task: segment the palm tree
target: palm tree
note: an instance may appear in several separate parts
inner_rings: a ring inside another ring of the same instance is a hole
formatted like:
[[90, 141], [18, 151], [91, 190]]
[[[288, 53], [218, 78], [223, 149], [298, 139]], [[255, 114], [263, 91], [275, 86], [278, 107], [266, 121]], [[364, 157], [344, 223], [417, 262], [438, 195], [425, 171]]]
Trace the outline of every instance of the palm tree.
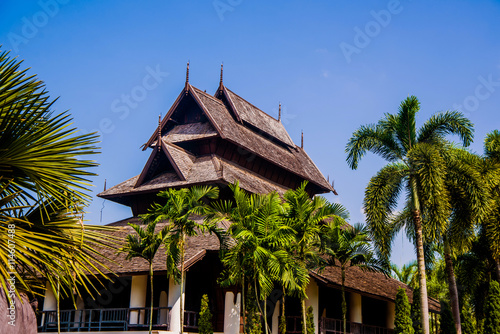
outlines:
[[[96, 162], [83, 158], [88, 155], [97, 153], [97, 135], [77, 135], [77, 129], [71, 126], [71, 118], [67, 112], [56, 114], [51, 110], [53, 104], [41, 81], [21, 68], [21, 62], [10, 58], [8, 52], [0, 52], [0, 233], [8, 238], [0, 238], [0, 287], [6, 290], [6, 279], [10, 278], [9, 272], [15, 272], [18, 289], [32, 291], [36, 288], [45, 289], [44, 281], [48, 281], [51, 289], [73, 297], [73, 291], [79, 294], [82, 288], [88, 291], [91, 277], [103, 274], [101, 268], [107, 268], [101, 254], [95, 250], [96, 246], [111, 247], [110, 238], [100, 232], [111, 228], [82, 224], [83, 209], [89, 202], [88, 187], [90, 183], [89, 177], [93, 175], [88, 168], [97, 166]], [[16, 245], [16, 258], [9, 262], [9, 246]]]
[[149, 329], [149, 333], [151, 334], [152, 330], [153, 314], [153, 261], [156, 254], [161, 245], [164, 243], [169, 231], [169, 226], [167, 225], [158, 232], [154, 232], [158, 221], [150, 220], [144, 222], [148, 223], [144, 229], [140, 226], [132, 223], [127, 224], [134, 229], [135, 233], [127, 235], [126, 240], [126, 244], [118, 251], [127, 253], [126, 259], [128, 260], [139, 257], [145, 260], [149, 263], [150, 287], [150, 306]]
[[410, 263], [404, 264], [400, 267], [393, 263], [390, 264], [391, 274], [392, 278], [396, 279], [405, 284], [413, 288], [417, 287], [417, 261], [411, 261]]
[[331, 223], [322, 227], [322, 249], [327, 258], [327, 266], [335, 266], [340, 267], [341, 271], [342, 314], [344, 334], [346, 333], [346, 322], [347, 306], [345, 298], [345, 279], [347, 270], [351, 267], [357, 267], [363, 270], [374, 271], [386, 273], [383, 262], [376, 259], [370, 246], [370, 241], [367, 227], [360, 224], [356, 224], [352, 226], [336, 223]]
[[[386, 258], [390, 255], [391, 243], [397, 231], [406, 226], [407, 231], [412, 230], [416, 249], [421, 293], [422, 327], [425, 334], [429, 334], [429, 319], [424, 256], [424, 228], [429, 232], [426, 236], [427, 243], [444, 233], [450, 213], [449, 197], [445, 187], [446, 164], [443, 156], [447, 146], [444, 136], [448, 134], [458, 134], [464, 146], [468, 146], [473, 138], [472, 123], [459, 112], [450, 111], [434, 114], [417, 132], [416, 125], [416, 115], [421, 105], [415, 96], [410, 96], [402, 102], [397, 114], [388, 114], [376, 124], [363, 126], [356, 131], [346, 145], [347, 161], [351, 169], [357, 169], [359, 161], [366, 152], [370, 151], [381, 156], [389, 162], [370, 181], [365, 192], [364, 207], [369, 227], [380, 255]], [[400, 224], [392, 223], [392, 213], [396, 207], [402, 189], [406, 189], [407, 197], [406, 210], [409, 219], [397, 220]], [[426, 218], [424, 227], [422, 223], [422, 217]]]
[[[270, 332], [267, 323], [266, 300], [272, 291], [276, 283], [282, 283], [288, 291], [297, 291], [308, 283], [307, 270], [297, 265], [285, 250], [293, 239], [293, 230], [289, 227], [282, 223], [283, 210], [281, 200], [277, 193], [271, 193], [266, 195], [256, 194], [249, 194], [240, 188], [238, 182], [229, 186], [234, 194], [232, 200], [213, 203], [211, 212], [207, 215], [207, 219], [211, 221], [227, 220], [231, 222], [228, 233], [234, 241], [233, 245], [223, 254], [222, 262], [225, 268], [222, 279], [222, 285], [241, 285], [243, 298], [246, 291], [252, 290], [257, 301], [264, 301], [264, 307], [260, 310], [264, 317], [265, 331]], [[245, 307], [243, 304], [244, 326], [246, 325], [245, 315]]]
[[492, 181], [489, 187], [492, 198], [489, 209], [488, 218], [484, 223], [483, 226], [492, 254], [496, 264], [496, 272], [497, 280], [500, 282], [500, 218], [500, 178], [498, 174], [500, 171], [500, 130], [494, 130], [487, 135], [484, 146], [485, 148], [485, 164], [489, 165], [489, 167], [493, 169], [493, 175], [487, 175], [485, 179]]
[[[344, 223], [348, 216], [347, 210], [341, 205], [337, 203], [328, 203], [325, 198], [317, 196], [311, 199], [310, 195], [306, 192], [307, 182], [305, 180], [298, 189], [287, 191], [284, 195], [286, 205], [285, 216], [285, 223], [294, 231], [295, 239], [291, 247], [291, 252], [297, 261], [302, 267], [307, 268], [310, 263], [318, 262], [318, 247], [320, 243], [321, 225], [327, 220], [333, 220], [339, 223]], [[302, 313], [303, 333], [306, 334], [306, 315], [305, 296], [307, 284], [302, 287], [299, 296], [301, 301]]]
[[184, 266], [186, 237], [197, 235], [200, 228], [199, 224], [193, 219], [195, 215], [201, 215], [205, 214], [208, 208], [207, 199], [217, 199], [219, 192], [217, 187], [207, 187], [195, 186], [190, 188], [173, 189], [171, 188], [158, 193], [158, 196], [163, 198], [166, 203], [162, 204], [155, 203], [147, 214], [143, 215], [143, 219], [156, 222], [168, 220], [170, 227], [171, 241], [169, 247], [175, 247], [179, 250], [180, 273], [181, 271], [180, 286], [180, 332], [183, 333], [184, 316], [183, 293], [183, 289], [185, 277]]

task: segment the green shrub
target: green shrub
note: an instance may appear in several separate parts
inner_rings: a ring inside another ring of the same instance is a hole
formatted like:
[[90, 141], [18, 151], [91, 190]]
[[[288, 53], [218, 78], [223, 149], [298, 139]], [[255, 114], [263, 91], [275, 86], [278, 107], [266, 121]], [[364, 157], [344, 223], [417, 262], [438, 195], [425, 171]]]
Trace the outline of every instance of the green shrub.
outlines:
[[485, 313], [484, 332], [490, 334], [500, 334], [500, 287], [498, 281], [492, 280], [489, 285], [488, 296], [486, 300], [485, 307]]
[[209, 306], [209, 301], [208, 297], [205, 293], [202, 297], [201, 302], [201, 311], [200, 309], [198, 324], [199, 334], [213, 334], [212, 319], [212, 315]]
[[463, 306], [461, 312], [461, 322], [462, 334], [477, 334], [477, 327], [475, 319], [474, 313], [469, 303], [466, 301]]
[[309, 306], [306, 311], [306, 333], [309, 334], [313, 334], [315, 333], [315, 329], [314, 318], [313, 310], [312, 306]]
[[404, 289], [398, 287], [397, 296], [396, 294], [395, 317], [394, 324], [395, 326], [394, 330], [394, 334], [414, 334], [414, 330], [412, 326], [412, 323], [408, 298]]
[[440, 326], [441, 334], [456, 334], [456, 330], [454, 321], [450, 307], [449, 303], [442, 301], [441, 302], [441, 317]]
[[413, 291], [413, 302], [411, 305], [411, 313], [412, 325], [414, 330], [414, 334], [421, 334], [424, 332], [422, 331], [421, 312], [420, 287], [416, 287]]

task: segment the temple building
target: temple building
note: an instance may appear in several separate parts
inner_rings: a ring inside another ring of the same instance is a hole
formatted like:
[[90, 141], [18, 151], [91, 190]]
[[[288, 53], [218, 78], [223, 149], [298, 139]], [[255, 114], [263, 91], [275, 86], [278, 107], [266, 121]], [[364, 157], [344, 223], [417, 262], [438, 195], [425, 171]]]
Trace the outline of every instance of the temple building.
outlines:
[[[221, 68], [220, 84], [213, 96], [189, 84], [189, 64], [184, 88], [142, 149], [151, 149], [151, 154], [139, 174], [100, 193], [99, 197], [131, 207], [132, 217], [108, 225], [119, 227], [113, 235], [122, 239], [134, 231], [126, 223], [139, 223], [139, 215], [145, 213], [157, 199], [157, 192], [170, 188], [181, 188], [196, 185], [219, 186], [221, 199], [232, 196], [228, 185], [239, 180], [240, 187], [251, 193], [267, 193], [275, 191], [280, 194], [297, 187], [304, 181], [308, 181], [307, 191], [311, 197], [321, 193], [336, 192], [301, 146], [295, 145], [281, 122], [281, 112], [276, 120], [223, 85]], [[130, 333], [148, 333], [150, 295], [148, 262], [139, 258], [126, 261], [125, 254], [103, 249], [103, 254], [114, 261], [110, 268], [118, 277], [106, 283], [98, 297], [78, 296], [76, 311], [71, 301], [63, 301], [61, 315], [61, 332]], [[219, 257], [219, 241], [214, 235], [201, 235], [187, 238], [185, 262], [186, 279], [183, 296], [185, 308], [184, 319], [184, 332], [197, 332], [197, 319], [202, 295], [207, 294], [211, 303], [214, 331], [218, 333], [233, 334], [241, 333], [241, 293], [237, 287], [223, 288], [216, 283], [222, 269]], [[348, 311], [348, 330], [352, 333], [367, 333], [390, 334], [394, 326], [395, 298], [398, 286], [405, 288], [411, 300], [411, 290], [405, 285], [382, 274], [365, 272], [351, 267], [346, 276], [346, 292]], [[307, 290], [306, 306], [313, 306], [316, 333], [341, 333], [341, 275], [339, 267], [331, 267], [320, 273], [311, 271], [311, 280]], [[159, 333], [180, 333], [180, 285], [166, 275], [164, 250], [160, 248], [154, 260], [153, 329]], [[39, 320], [39, 332], [50, 332], [57, 328], [55, 313], [55, 300], [51, 290], [47, 290]], [[297, 299], [286, 297], [287, 333], [294, 334], [301, 333], [300, 305]], [[277, 293], [269, 298], [272, 333], [278, 334], [278, 316], [282, 299]], [[429, 308], [435, 312], [440, 309], [437, 301], [429, 298]]]

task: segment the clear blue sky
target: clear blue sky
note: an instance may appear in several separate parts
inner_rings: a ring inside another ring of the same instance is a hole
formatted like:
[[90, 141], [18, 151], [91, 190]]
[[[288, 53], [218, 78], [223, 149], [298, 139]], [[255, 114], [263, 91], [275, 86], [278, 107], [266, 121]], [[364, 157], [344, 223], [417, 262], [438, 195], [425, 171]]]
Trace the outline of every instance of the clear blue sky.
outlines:
[[[191, 84], [213, 93], [218, 86], [220, 62], [224, 62], [224, 81], [226, 86], [271, 115], [277, 116], [279, 102], [283, 104], [285, 126], [293, 140], [299, 144], [301, 129], [304, 133], [305, 149], [323, 173], [334, 180], [339, 196], [327, 195], [329, 199], [343, 203], [351, 212], [351, 222], [363, 221], [362, 204], [364, 189], [370, 178], [385, 162], [372, 154], [365, 158], [357, 171], [351, 171], [345, 161], [344, 147], [352, 132], [361, 125], [375, 122], [387, 112], [396, 112], [400, 102], [411, 93], [421, 100], [420, 124], [438, 110], [461, 109], [475, 124], [475, 141], [471, 148], [480, 153], [485, 134], [500, 127], [500, 1], [326, 1], [263, 1], [251, 0], [159, 1], [83, 1], [59, 0], [26, 1], [2, 0], [0, 4], [0, 43], [42, 79], [53, 97], [61, 96], [56, 105], [56, 111], [71, 110], [76, 127], [87, 131], [102, 130], [102, 152], [96, 159], [100, 165], [95, 171], [93, 201], [86, 219], [99, 225], [102, 206], [102, 224], [130, 216], [128, 208], [95, 197], [107, 179], [108, 187], [139, 174], [150, 153], [141, 151], [140, 147], [156, 128], [159, 113], [165, 114], [184, 85], [186, 61], [191, 60]], [[400, 265], [414, 257], [413, 248], [399, 237], [394, 250], [393, 260]], [[148, 76], [150, 72], [156, 73], [156, 80]]]

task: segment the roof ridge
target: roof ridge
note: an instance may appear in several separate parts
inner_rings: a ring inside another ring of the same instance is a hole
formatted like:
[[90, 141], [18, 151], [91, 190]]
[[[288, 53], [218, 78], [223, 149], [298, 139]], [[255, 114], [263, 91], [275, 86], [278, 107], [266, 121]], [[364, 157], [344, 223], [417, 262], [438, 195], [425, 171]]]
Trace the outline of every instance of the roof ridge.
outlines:
[[249, 102], [245, 99], [231, 90], [225, 86], [226, 89], [231, 93], [235, 95], [244, 101], [248, 104], [250, 105], [261, 112], [265, 115], [277, 122], [281, 123], [280, 121], [264, 111], [250, 102]]
[[191, 87], [196, 90], [197, 90], [197, 93], [200, 93], [207, 97], [208, 97], [214, 101], [218, 102], [220, 104], [224, 105], [224, 103], [220, 100], [196, 87], [192, 86]]

